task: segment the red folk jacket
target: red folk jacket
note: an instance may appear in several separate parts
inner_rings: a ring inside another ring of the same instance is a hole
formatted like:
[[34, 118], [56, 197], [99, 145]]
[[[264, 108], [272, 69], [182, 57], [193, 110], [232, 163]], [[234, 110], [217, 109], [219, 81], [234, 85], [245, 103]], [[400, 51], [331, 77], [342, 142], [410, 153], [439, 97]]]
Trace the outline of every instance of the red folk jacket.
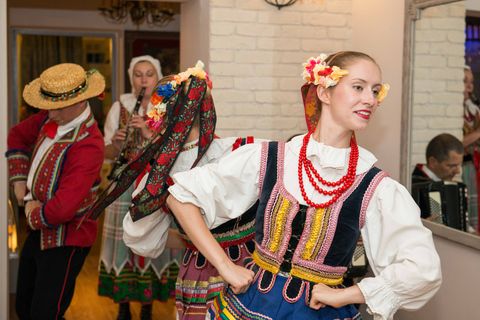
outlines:
[[[26, 214], [29, 227], [33, 230], [41, 230], [41, 250], [64, 246], [75, 246], [88, 247], [94, 244], [97, 232], [97, 222], [86, 219], [77, 231], [77, 226], [95, 200], [98, 187], [101, 180], [100, 174], [105, 152], [103, 137], [91, 112], [87, 120], [65, 135], [52, 145], [43, 156], [35, 173], [31, 192], [35, 200], [43, 201], [43, 205]], [[46, 136], [46, 131], [42, 130], [45, 124], [50, 122], [47, 111], [42, 111], [12, 128], [8, 136], [8, 150], [6, 154], [8, 159], [10, 183], [18, 181], [27, 181], [29, 170], [29, 161], [34, 159], [36, 153]], [[32, 146], [34, 147], [32, 155], [29, 154]]]

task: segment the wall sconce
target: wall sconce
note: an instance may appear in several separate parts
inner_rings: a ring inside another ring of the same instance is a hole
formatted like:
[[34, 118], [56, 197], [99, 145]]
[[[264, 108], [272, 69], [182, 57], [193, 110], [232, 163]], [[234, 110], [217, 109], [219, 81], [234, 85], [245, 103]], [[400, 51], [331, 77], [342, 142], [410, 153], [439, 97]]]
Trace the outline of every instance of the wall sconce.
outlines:
[[155, 2], [143, 1], [110, 0], [109, 1], [109, 6], [106, 6], [105, 0], [102, 1], [102, 6], [98, 8], [103, 16], [110, 22], [117, 23], [125, 23], [128, 18], [128, 14], [130, 14], [131, 20], [138, 28], [141, 23], [145, 21], [150, 26], [165, 26], [173, 20], [174, 13], [172, 7], [167, 7], [164, 3], [162, 8], [160, 8], [161, 5]]
[[294, 4], [297, 0], [264, 0], [268, 3], [272, 5], [277, 7], [279, 10], [283, 7], [289, 6]]

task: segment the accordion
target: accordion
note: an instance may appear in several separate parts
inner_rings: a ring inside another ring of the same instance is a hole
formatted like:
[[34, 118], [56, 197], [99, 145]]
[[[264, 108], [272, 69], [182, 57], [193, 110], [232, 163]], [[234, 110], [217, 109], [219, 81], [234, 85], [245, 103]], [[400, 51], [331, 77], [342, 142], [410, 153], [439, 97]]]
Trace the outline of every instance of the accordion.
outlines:
[[421, 217], [426, 219], [431, 216], [438, 215], [437, 219], [432, 221], [463, 231], [468, 231], [468, 223], [467, 194], [466, 185], [462, 183], [437, 181], [417, 183], [412, 185], [412, 197], [420, 208], [421, 212]]
[[363, 244], [357, 244], [354, 253], [354, 254], [345, 274], [345, 278], [356, 278], [365, 276], [368, 271], [368, 262]]

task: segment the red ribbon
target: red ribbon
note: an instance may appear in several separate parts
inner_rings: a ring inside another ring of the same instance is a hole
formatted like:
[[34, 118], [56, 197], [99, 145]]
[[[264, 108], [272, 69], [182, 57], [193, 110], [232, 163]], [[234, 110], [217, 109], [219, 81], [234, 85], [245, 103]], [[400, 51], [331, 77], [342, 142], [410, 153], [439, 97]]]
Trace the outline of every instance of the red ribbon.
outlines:
[[55, 121], [52, 121], [45, 123], [42, 129], [43, 132], [45, 132], [47, 137], [51, 139], [54, 139], [56, 135], [58, 127], [58, 125]]

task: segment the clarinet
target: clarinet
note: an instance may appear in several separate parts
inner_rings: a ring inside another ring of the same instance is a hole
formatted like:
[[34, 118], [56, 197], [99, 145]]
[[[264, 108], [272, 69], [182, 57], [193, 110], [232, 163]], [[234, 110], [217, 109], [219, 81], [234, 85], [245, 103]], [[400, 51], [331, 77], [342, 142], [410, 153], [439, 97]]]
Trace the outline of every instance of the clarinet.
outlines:
[[115, 173], [122, 165], [126, 163], [128, 159], [127, 159], [126, 155], [128, 150], [128, 143], [130, 139], [131, 134], [133, 133], [133, 129], [129, 127], [131, 120], [133, 116], [138, 114], [139, 109], [141, 105], [146, 88], [142, 88], [139, 95], [134, 108], [128, 119], [126, 126], [126, 137], [123, 143], [119, 153], [114, 162], [113, 167], [107, 179], [112, 180], [116, 178]]

